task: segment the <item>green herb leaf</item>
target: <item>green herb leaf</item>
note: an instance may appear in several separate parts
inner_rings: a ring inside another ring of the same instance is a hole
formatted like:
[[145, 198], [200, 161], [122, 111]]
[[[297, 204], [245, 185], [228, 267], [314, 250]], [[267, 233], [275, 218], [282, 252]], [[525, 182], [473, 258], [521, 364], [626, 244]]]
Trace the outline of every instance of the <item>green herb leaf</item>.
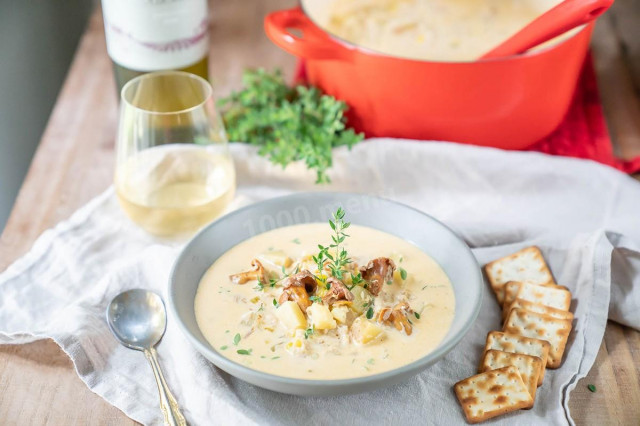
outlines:
[[276, 299], [274, 297], [273, 301], [273, 305], [276, 307], [278, 307], [278, 303]]
[[402, 280], [406, 280], [407, 278], [407, 272], [404, 268], [400, 267], [399, 269]]
[[366, 318], [368, 319], [372, 319], [374, 312], [374, 310], [372, 306], [370, 306], [367, 311], [366, 314]]
[[322, 299], [318, 296], [317, 296], [313, 295], [315, 296], [310, 296], [309, 299], [313, 302], [321, 303]]
[[228, 346], [226, 345], [223, 346], [222, 347], [221, 345], [220, 350], [224, 350], [228, 349]]
[[291, 241], [296, 244], [301, 244], [300, 240], [297, 238], [296, 238]]
[[[343, 220], [345, 213], [341, 207], [332, 215], [333, 219], [328, 221], [334, 233], [331, 238], [335, 242], [328, 247], [325, 247], [319, 244], [318, 247], [320, 251], [317, 256], [312, 256], [315, 262], [319, 271], [323, 271], [327, 267], [333, 277], [342, 280], [347, 271], [345, 267], [352, 262], [344, 248], [339, 245], [349, 236], [343, 231], [351, 224]], [[329, 249], [335, 249], [335, 255], [329, 254]], [[326, 284], [325, 288], [330, 290], [330, 285]], [[326, 279], [320, 280], [325, 284]]]
[[318, 88], [299, 85], [292, 88], [286, 84], [280, 71], [268, 72], [263, 69], [245, 71], [243, 78], [243, 89], [219, 101], [224, 123], [230, 140], [247, 142], [259, 147], [259, 155], [267, 157], [275, 164], [285, 167], [292, 162], [300, 160], [304, 161], [309, 169], [316, 171], [316, 183], [326, 183], [330, 181], [326, 171], [332, 166], [332, 148], [339, 146], [351, 147], [363, 139], [364, 135], [347, 128], [345, 113], [347, 105], [331, 96], [322, 94]]
[[596, 391], [596, 386], [592, 384], [590, 384], [586, 387], [593, 393], [597, 392]]
[[367, 360], [367, 363], [370, 364], [374, 364], [375, 362], [376, 361], [372, 358], [371, 358]]
[[252, 351], [252, 349], [247, 350], [245, 349], [240, 349], [236, 351], [238, 352], [237, 353], [241, 355], [250, 355]]
[[272, 360], [276, 360], [280, 358], [280, 356], [275, 356], [270, 359]]
[[234, 345], [238, 345], [238, 344], [241, 340], [241, 336], [238, 332], [234, 337], [233, 341]]
[[[347, 288], [351, 291], [355, 286], [363, 283], [364, 281], [360, 272], [358, 272], [355, 276], [352, 272], [350, 275], [351, 277], [352, 285]], [[366, 283], [363, 285], [366, 286]]]
[[306, 329], [304, 335], [305, 339], [307, 339], [312, 335], [315, 333], [315, 326], [309, 327], [311, 328]]

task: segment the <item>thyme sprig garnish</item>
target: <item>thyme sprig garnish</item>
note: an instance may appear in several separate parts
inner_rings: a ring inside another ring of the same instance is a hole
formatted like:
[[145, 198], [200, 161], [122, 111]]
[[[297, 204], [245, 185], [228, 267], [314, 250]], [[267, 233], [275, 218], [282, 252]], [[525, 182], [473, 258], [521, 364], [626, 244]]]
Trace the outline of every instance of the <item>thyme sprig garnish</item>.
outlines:
[[363, 282], [366, 289], [366, 284], [364, 281], [360, 272], [358, 272], [358, 273], [354, 275], [353, 273], [349, 274], [351, 275], [352, 284], [351, 286], [347, 286], [350, 291], [358, 285], [363, 284]]
[[312, 257], [317, 266], [319, 272], [321, 273], [319, 278], [329, 290], [329, 286], [326, 283], [326, 279], [321, 272], [328, 268], [330, 275], [340, 280], [344, 279], [344, 275], [347, 271], [346, 266], [353, 262], [342, 244], [349, 235], [345, 231], [352, 223], [344, 221], [345, 212], [340, 206], [329, 221], [330, 226], [335, 233], [331, 236], [333, 243], [328, 246], [318, 245], [319, 253]]

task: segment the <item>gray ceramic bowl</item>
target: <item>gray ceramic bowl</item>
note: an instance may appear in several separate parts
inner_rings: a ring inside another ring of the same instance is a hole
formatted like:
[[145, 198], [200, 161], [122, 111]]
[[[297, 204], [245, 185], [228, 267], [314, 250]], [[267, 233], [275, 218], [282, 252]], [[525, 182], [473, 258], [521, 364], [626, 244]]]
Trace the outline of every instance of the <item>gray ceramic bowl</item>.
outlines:
[[[290, 394], [324, 396], [363, 392], [403, 381], [435, 363], [456, 346], [475, 321], [480, 309], [483, 281], [479, 267], [468, 246], [447, 227], [433, 218], [417, 210], [395, 202], [367, 195], [322, 192], [318, 193], [301, 193], [260, 202], [230, 213], [207, 226], [188, 243], [176, 261], [170, 277], [168, 304], [175, 320], [187, 338], [198, 351], [218, 367], [232, 375], [250, 383], [271, 390]], [[230, 248], [255, 235], [276, 228], [295, 224], [327, 221], [339, 205], [345, 208], [349, 222], [378, 229], [402, 238], [414, 244], [431, 256], [441, 265], [453, 284], [456, 300], [454, 320], [448, 334], [435, 350], [417, 361], [390, 371], [366, 377], [338, 380], [311, 380], [288, 378], [256, 371], [228, 359], [221, 355], [206, 341], [197, 324], [194, 312], [194, 299], [200, 279], [213, 262]]]

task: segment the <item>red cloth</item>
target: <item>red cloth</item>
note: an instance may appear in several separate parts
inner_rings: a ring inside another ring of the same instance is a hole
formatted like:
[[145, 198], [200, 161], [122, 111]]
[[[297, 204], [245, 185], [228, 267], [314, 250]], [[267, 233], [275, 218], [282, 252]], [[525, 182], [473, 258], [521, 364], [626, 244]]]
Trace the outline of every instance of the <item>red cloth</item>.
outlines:
[[[542, 152], [547, 154], [565, 156], [593, 160], [615, 168], [626, 173], [640, 173], [640, 156], [630, 160], [622, 160], [614, 156], [612, 144], [607, 128], [602, 108], [594, 69], [591, 55], [587, 55], [574, 98], [565, 119], [553, 133], [525, 150]], [[303, 82], [307, 79], [304, 64], [301, 60], [296, 68], [295, 82]]]
[[602, 108], [594, 69], [591, 54], [586, 59], [573, 101], [563, 123], [549, 136], [531, 146], [528, 150], [557, 155], [593, 160], [608, 165], [626, 173], [635, 173], [640, 172], [640, 156], [627, 161], [615, 157]]

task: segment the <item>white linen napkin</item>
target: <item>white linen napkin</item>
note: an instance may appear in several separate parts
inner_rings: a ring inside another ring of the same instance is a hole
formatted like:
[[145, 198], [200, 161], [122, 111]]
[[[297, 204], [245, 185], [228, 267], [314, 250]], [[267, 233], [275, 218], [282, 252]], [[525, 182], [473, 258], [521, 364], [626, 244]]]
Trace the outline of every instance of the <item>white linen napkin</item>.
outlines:
[[[254, 148], [234, 143], [232, 148], [238, 175], [238, 194], [231, 208], [299, 190], [333, 190], [370, 193], [398, 200], [423, 210], [449, 225], [468, 242], [481, 264], [533, 244], [540, 245], [558, 281], [573, 292], [572, 308], [576, 317], [562, 368], [547, 373], [533, 409], [498, 418], [488, 423], [551, 424], [573, 423], [567, 406], [571, 391], [592, 366], [602, 339], [607, 317], [640, 330], [640, 183], [616, 171], [596, 163], [527, 152], [510, 152], [452, 144], [379, 139], [367, 141], [350, 152], [345, 149], [335, 150], [331, 186], [313, 186], [314, 175], [301, 164], [290, 165], [285, 171], [256, 156]], [[166, 295], [167, 276], [181, 245], [152, 238], [131, 224], [120, 210], [111, 188], [38, 239], [31, 250], [0, 275], [0, 343], [22, 343], [52, 337], [72, 359], [78, 374], [89, 388], [132, 418], [144, 424], [161, 424], [157, 393], [152, 373], [143, 355], [119, 345], [110, 334], [103, 315], [110, 299], [123, 290], [142, 286]], [[307, 398], [279, 394], [249, 385], [217, 369], [190, 347], [170, 315], [167, 332], [158, 348], [160, 363], [189, 423], [197, 425], [220, 424], [459, 424], [465, 421], [452, 390], [453, 383], [475, 373], [487, 333], [500, 327], [499, 308], [487, 285], [480, 317], [461, 343], [441, 361], [405, 383], [366, 394], [328, 398]]]

